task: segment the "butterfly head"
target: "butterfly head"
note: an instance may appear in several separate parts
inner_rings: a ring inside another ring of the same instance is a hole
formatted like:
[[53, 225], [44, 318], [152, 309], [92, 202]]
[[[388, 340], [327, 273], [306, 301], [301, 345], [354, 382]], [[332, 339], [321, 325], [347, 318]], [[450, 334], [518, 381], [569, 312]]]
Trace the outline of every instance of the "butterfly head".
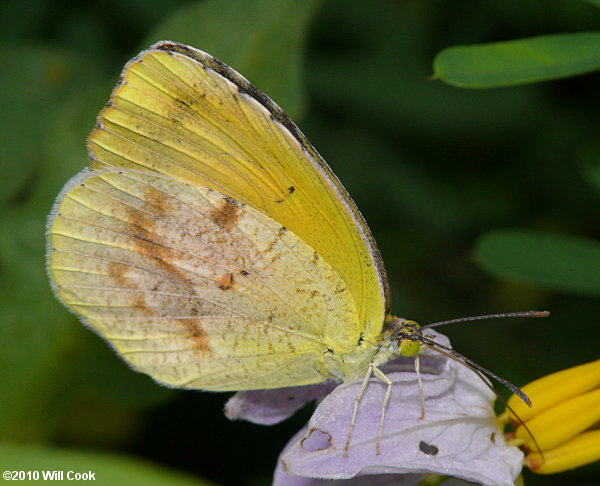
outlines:
[[417, 322], [392, 316], [387, 320], [384, 332], [385, 339], [394, 357], [409, 357], [417, 355], [421, 351], [423, 336], [421, 327]]

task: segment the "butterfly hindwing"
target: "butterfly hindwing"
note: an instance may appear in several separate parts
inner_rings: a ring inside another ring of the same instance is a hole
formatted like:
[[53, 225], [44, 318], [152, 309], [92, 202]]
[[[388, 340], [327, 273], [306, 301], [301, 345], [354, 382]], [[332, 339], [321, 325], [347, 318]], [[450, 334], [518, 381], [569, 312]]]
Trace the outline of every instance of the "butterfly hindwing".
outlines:
[[57, 204], [50, 228], [49, 264], [59, 298], [109, 341], [136, 368], [169, 385], [218, 390], [233, 390], [280, 387], [320, 382], [328, 377], [323, 359], [329, 342], [338, 338], [338, 329], [353, 330], [358, 319], [352, 297], [340, 277], [297, 236], [261, 212], [215, 191], [155, 174], [131, 170], [86, 172], [74, 178]]

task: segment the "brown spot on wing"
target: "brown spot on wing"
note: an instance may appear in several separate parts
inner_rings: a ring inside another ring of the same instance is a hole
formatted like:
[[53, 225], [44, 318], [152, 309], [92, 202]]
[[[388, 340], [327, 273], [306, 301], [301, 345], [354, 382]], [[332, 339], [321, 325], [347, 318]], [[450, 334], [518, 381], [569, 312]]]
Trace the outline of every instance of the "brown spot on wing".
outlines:
[[222, 290], [229, 290], [233, 287], [234, 281], [234, 277], [232, 273], [228, 273], [220, 277], [217, 282], [218, 283], [218, 287]]
[[200, 324], [196, 319], [183, 319], [179, 321], [184, 327], [188, 334], [188, 338], [192, 340], [192, 349], [200, 351], [207, 354], [211, 354], [210, 340], [208, 336]]
[[158, 215], [167, 213], [173, 209], [168, 196], [163, 192], [154, 188], [150, 188], [144, 192], [144, 199], [152, 208], [154, 213]]
[[[285, 226], [282, 226], [278, 229], [277, 234], [273, 240], [269, 244], [265, 249], [261, 250], [261, 253], [268, 253], [272, 252], [277, 243], [281, 240], [283, 236], [288, 230]], [[279, 253], [272, 256], [271, 261], [273, 263], [283, 256]]]
[[107, 266], [107, 270], [109, 275], [114, 279], [117, 284], [125, 288], [135, 287], [135, 283], [128, 277], [128, 273], [130, 268], [128, 265], [118, 262], [114, 261], [110, 261]]
[[239, 209], [238, 205], [234, 203], [232, 199], [228, 198], [224, 198], [221, 207], [213, 209], [209, 214], [209, 218], [216, 224], [228, 231], [230, 231], [235, 225], [239, 217]]
[[[110, 261], [107, 268], [109, 274], [121, 288], [138, 289], [140, 288], [139, 282], [128, 275], [130, 268], [128, 265], [114, 261]], [[146, 301], [144, 294], [131, 294], [133, 295], [131, 303], [131, 307], [146, 315], [151, 313]]]
[[290, 195], [295, 192], [295, 187], [293, 186], [289, 186], [287, 189], [287, 193], [281, 198], [274, 201], [277, 203], [282, 203], [286, 197]]
[[132, 303], [132, 307], [133, 307], [141, 312], [145, 314], [147, 314], [151, 313], [150, 309], [148, 307], [145, 299], [143, 295], [139, 294], [141, 295], [136, 295], [133, 299]]
[[168, 200], [167, 195], [160, 191], [150, 188], [145, 192], [144, 197], [148, 203], [153, 214], [149, 214], [137, 209], [130, 209], [127, 213], [127, 221], [129, 224], [129, 232], [134, 243], [134, 250], [141, 254], [155, 259], [165, 273], [169, 276], [178, 280], [189, 283], [189, 280], [185, 272], [178, 268], [174, 263], [179, 259], [176, 251], [166, 246], [160, 241], [160, 237], [155, 232], [157, 218], [173, 209]]
[[188, 277], [184, 271], [177, 267], [174, 263], [177, 259], [177, 252], [170, 248], [165, 246], [159, 241], [153, 241], [144, 235], [148, 233], [139, 233], [131, 235], [135, 238], [134, 248], [139, 253], [152, 258], [159, 264], [164, 272], [171, 277], [190, 284]]

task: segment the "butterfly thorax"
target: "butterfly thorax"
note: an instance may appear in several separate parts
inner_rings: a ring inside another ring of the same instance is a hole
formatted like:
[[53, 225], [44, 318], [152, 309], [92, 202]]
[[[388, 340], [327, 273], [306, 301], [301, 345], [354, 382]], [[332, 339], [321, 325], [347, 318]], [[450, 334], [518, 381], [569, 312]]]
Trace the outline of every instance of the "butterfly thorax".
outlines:
[[335, 348], [325, 353], [324, 370], [325, 374], [335, 381], [349, 382], [363, 377], [367, 371], [369, 366], [374, 360], [379, 351], [379, 343], [363, 341], [359, 345], [349, 352], [340, 352]]
[[332, 355], [327, 366], [333, 378], [345, 381], [350, 381], [364, 377], [370, 364], [378, 366], [382, 365], [393, 359], [400, 357], [410, 357], [419, 353], [422, 349], [422, 341], [423, 337], [420, 325], [416, 322], [392, 316], [387, 317], [381, 335], [376, 339], [370, 342], [364, 341], [350, 353], [342, 355]]

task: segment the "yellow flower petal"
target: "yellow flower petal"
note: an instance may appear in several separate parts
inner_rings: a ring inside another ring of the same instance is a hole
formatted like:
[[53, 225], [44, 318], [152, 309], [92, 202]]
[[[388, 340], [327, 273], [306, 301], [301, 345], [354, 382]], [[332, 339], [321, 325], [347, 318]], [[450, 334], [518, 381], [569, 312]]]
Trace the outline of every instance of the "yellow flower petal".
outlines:
[[[600, 420], [600, 388], [554, 406], [543, 413], [534, 417], [528, 421], [527, 425], [542, 451], [553, 449], [584, 431]], [[521, 425], [516, 430], [516, 437], [524, 440], [523, 446], [529, 450], [534, 450], [535, 446], [527, 430]]]
[[[530, 408], [514, 395], [508, 400], [508, 404], [521, 419], [526, 422], [533, 417], [564, 401], [600, 386], [600, 360], [557, 372], [546, 376], [530, 383], [521, 389], [529, 396], [534, 406]], [[513, 414], [509, 411], [510, 422], [518, 423]]]
[[594, 462], [600, 458], [600, 430], [596, 430], [584, 433], [558, 447], [544, 453], [544, 459], [537, 453], [529, 453], [525, 459], [525, 463], [533, 472], [541, 474], [551, 474], [560, 472]]

